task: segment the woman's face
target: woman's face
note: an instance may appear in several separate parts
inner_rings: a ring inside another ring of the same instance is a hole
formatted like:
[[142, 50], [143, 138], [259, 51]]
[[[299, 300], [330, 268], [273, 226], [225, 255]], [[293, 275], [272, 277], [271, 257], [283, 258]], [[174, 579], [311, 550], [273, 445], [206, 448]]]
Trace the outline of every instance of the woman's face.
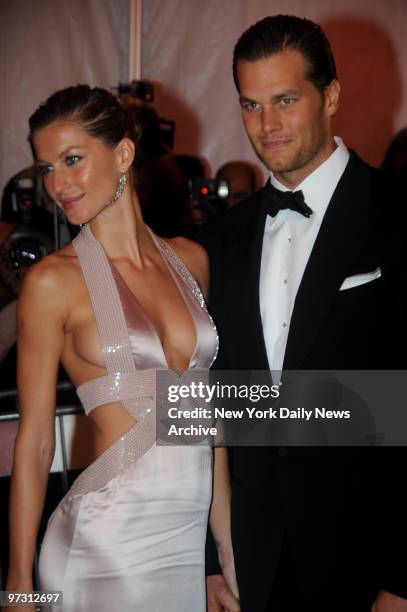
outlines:
[[85, 132], [77, 122], [66, 120], [60, 120], [38, 130], [33, 135], [33, 143], [36, 154], [38, 168], [44, 179], [44, 185], [49, 195], [65, 213], [69, 222], [76, 225], [86, 223], [95, 217], [113, 197], [121, 171], [120, 158], [116, 148], [109, 147], [99, 138], [91, 136]]

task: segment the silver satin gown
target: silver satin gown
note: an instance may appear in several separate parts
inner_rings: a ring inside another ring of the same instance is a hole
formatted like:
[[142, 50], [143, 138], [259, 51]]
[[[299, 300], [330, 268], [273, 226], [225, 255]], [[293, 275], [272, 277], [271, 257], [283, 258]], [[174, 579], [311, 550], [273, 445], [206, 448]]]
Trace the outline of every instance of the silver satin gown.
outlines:
[[[205, 539], [212, 484], [212, 450], [207, 446], [164, 447], [155, 445], [155, 378], [157, 369], [168, 369], [162, 345], [153, 325], [92, 233], [89, 226], [85, 226], [73, 242], [91, 298], [107, 374], [80, 386], [77, 391], [87, 414], [98, 405], [119, 401], [134, 419], [134, 425], [80, 474], [51, 517], [43, 541], [40, 558], [40, 580], [42, 590], [63, 592], [65, 612], [204, 612], [206, 608], [204, 564]], [[187, 306], [196, 327], [196, 345], [189, 364], [189, 369], [208, 369], [216, 356], [218, 340], [215, 327], [206, 310], [203, 298], [198, 286], [180, 259], [169, 245], [151, 233], [156, 246], [162, 255]]]

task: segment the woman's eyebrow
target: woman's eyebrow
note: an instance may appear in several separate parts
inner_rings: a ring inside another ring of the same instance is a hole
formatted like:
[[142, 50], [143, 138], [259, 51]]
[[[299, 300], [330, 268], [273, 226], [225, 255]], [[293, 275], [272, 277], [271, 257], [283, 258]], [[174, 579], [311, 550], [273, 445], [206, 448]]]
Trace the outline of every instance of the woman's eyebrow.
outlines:
[[[79, 145], [71, 145], [65, 149], [59, 154], [58, 158], [60, 158], [64, 156], [68, 153], [73, 149], [80, 149], [85, 148]], [[46, 164], [51, 163], [44, 160], [37, 158], [36, 163], [42, 163]]]

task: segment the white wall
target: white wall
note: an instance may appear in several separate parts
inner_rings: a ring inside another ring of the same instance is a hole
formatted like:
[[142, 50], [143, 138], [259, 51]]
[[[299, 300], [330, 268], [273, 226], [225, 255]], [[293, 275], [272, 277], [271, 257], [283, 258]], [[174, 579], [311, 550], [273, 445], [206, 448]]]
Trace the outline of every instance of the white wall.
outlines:
[[[241, 125], [240, 114], [231, 74], [232, 47], [243, 30], [262, 17], [278, 12], [296, 14], [319, 21], [325, 28], [333, 44], [343, 89], [342, 106], [337, 122], [337, 132], [368, 161], [379, 165], [392, 134], [407, 124], [407, 46], [405, 42], [407, 19], [407, 2], [402, 0], [247, 0], [144, 0], [143, 77], [158, 82], [156, 103], [161, 115], [176, 120], [176, 152], [202, 154], [208, 159], [214, 173], [220, 164], [231, 159], [255, 159]], [[128, 76], [128, 0], [0, 0], [0, 190], [11, 176], [32, 161], [27, 142], [27, 118], [38, 104], [57, 88], [81, 82], [111, 88]]]
[[240, 113], [231, 73], [232, 50], [239, 35], [254, 22], [269, 14], [296, 14], [320, 22], [332, 43], [343, 88], [342, 107], [337, 120], [336, 131], [369, 162], [380, 164], [389, 141], [394, 132], [407, 124], [407, 46], [405, 41], [407, 28], [407, 1], [401, 0], [265, 0], [145, 0], [143, 77], [160, 83], [157, 99], [158, 109], [163, 116], [177, 119], [176, 147], [179, 153], [189, 152], [206, 156], [215, 172], [221, 163], [233, 159], [256, 160], [241, 126]]
[[127, 79], [128, 69], [128, 0], [0, 0], [0, 124], [1, 128], [0, 145], [0, 187], [1, 191], [9, 178], [33, 161], [27, 141], [28, 131], [28, 118], [38, 105], [56, 89], [79, 83], [87, 83], [108, 88], [117, 86], [119, 79]]

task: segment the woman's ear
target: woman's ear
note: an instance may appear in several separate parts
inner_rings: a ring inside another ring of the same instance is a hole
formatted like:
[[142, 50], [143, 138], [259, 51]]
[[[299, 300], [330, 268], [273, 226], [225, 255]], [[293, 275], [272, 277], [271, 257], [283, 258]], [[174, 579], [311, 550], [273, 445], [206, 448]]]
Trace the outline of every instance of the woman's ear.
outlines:
[[132, 164], [135, 156], [135, 144], [131, 139], [127, 138], [123, 138], [118, 144], [115, 149], [115, 154], [118, 171], [121, 173], [128, 171]]

